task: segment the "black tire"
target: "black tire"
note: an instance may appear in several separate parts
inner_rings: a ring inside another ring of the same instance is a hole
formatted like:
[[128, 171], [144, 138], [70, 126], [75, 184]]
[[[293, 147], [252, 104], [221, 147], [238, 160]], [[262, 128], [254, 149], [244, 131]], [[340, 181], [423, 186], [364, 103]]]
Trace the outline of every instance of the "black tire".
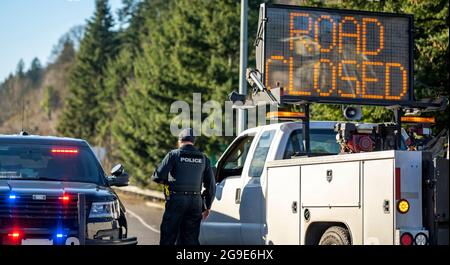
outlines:
[[333, 226], [329, 228], [328, 228], [322, 236], [319, 242], [319, 245], [351, 245], [350, 239], [349, 232], [348, 230], [342, 227], [337, 226]]

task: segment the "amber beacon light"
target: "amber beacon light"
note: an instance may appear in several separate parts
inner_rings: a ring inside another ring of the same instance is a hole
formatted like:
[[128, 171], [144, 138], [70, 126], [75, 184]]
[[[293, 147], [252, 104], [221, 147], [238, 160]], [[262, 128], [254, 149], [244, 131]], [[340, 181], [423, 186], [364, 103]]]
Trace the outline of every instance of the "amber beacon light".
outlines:
[[427, 117], [409, 116], [405, 116], [401, 117], [401, 122], [408, 123], [430, 123], [434, 124], [435, 122], [435, 117]]
[[301, 112], [297, 112], [281, 111], [275, 111], [273, 112], [269, 112], [266, 114], [266, 118], [270, 120], [278, 119], [281, 120], [293, 120], [305, 118], [305, 113]]

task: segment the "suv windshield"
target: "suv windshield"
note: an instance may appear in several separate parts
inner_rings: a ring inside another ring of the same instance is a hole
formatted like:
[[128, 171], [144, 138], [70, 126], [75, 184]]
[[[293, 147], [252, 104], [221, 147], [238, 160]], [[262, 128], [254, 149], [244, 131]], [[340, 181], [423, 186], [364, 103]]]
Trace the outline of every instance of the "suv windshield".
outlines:
[[0, 179], [42, 180], [57, 181], [89, 182], [99, 184], [104, 184], [104, 173], [91, 150], [87, 147], [57, 146], [21, 144], [14, 144], [12, 145], [0, 145]]

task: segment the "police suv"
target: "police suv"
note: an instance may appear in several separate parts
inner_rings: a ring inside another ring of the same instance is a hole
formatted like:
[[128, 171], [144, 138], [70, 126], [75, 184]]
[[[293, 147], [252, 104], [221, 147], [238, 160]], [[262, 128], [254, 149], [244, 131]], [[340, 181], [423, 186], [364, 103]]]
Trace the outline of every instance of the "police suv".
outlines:
[[106, 176], [98, 160], [87, 142], [79, 139], [36, 136], [32, 136], [22, 132], [21, 135], [0, 135], [0, 244], [15, 245], [31, 244], [35, 245], [114, 244], [122, 245], [137, 244], [137, 239], [127, 237], [127, 221], [125, 215], [125, 208], [110, 186], [128, 186], [128, 176], [122, 165], [118, 165], [113, 168], [110, 176]]

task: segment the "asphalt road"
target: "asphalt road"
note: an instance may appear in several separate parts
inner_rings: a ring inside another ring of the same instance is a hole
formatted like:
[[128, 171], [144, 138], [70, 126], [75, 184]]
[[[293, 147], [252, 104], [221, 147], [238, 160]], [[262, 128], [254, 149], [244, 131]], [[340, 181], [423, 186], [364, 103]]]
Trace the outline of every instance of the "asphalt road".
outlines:
[[159, 232], [161, 222], [164, 209], [164, 205], [161, 203], [150, 202], [136, 196], [123, 193], [118, 193], [119, 196], [122, 202], [125, 206], [127, 210], [127, 218], [129, 230], [127, 234], [131, 237], [137, 237], [138, 245], [155, 245], [159, 244], [160, 233]]

